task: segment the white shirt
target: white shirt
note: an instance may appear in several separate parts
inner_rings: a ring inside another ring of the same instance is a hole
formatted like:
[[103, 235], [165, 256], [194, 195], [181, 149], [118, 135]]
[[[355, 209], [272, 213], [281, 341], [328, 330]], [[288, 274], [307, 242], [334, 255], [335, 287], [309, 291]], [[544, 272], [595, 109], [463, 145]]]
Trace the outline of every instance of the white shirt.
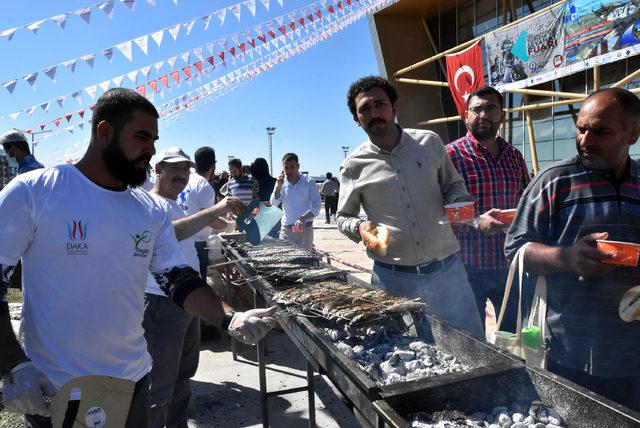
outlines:
[[[188, 184], [180, 194], [177, 202], [187, 215], [191, 215], [210, 207], [216, 203], [216, 196], [214, 188], [203, 177], [196, 173], [191, 173]], [[206, 227], [194, 235], [193, 242], [203, 241], [207, 241], [209, 236], [214, 232], [211, 227]], [[199, 271], [199, 267], [195, 269]]]
[[150, 371], [151, 363], [142, 329], [144, 292], [148, 271], [159, 272], [184, 263], [169, 216], [147, 192], [137, 189], [121, 191], [107, 190], [90, 181], [74, 165], [62, 165], [56, 167], [32, 171], [19, 176], [0, 192], [0, 264], [15, 265], [22, 256], [22, 279], [24, 300], [21, 341], [28, 357], [59, 388], [72, 378], [89, 375], [105, 375], [137, 381]]
[[[194, 243], [195, 243], [195, 235], [178, 242], [183, 257], [188, 266], [199, 272], [199, 262]], [[151, 196], [159, 200], [161, 205], [166, 209], [172, 221], [178, 219], [186, 217], [187, 215], [178, 204], [176, 201], [159, 195], [155, 193], [150, 193]], [[148, 274], [146, 293], [163, 296], [165, 296], [165, 294], [160, 288], [153, 275]]]
[[314, 216], [318, 215], [321, 205], [321, 199], [315, 181], [311, 179], [307, 175], [301, 174], [297, 183], [290, 183], [286, 177], [280, 193], [280, 198], [276, 198], [275, 195], [277, 184], [270, 198], [270, 202], [273, 206], [277, 206], [282, 202], [283, 215], [282, 222], [282, 226], [291, 226], [303, 215], [310, 210]]

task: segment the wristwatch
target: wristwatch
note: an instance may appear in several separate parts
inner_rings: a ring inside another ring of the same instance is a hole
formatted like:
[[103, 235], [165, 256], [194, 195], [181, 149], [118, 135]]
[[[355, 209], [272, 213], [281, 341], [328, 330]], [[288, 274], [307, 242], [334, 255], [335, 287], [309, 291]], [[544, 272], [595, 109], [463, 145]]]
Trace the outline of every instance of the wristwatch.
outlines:
[[231, 322], [235, 314], [234, 310], [229, 312], [225, 313], [225, 314], [222, 321], [221, 328], [223, 330], [228, 330]]

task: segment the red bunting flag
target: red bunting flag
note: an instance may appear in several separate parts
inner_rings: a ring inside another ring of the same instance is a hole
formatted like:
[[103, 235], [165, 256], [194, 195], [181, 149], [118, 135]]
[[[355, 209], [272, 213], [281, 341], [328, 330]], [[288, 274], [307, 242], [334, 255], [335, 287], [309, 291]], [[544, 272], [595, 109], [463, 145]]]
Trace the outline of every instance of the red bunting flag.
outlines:
[[180, 82], [180, 78], [179, 71], [177, 70], [170, 73], [172, 77], [178, 85]]
[[293, 30], [291, 31], [295, 31], [296, 27], [296, 26], [295, 22], [291, 21], [293, 22], [289, 22], [288, 26], [289, 24], [289, 27]]
[[213, 68], [214, 64], [214, 57], [212, 56], [210, 56], [206, 58], [206, 61], [210, 63]]
[[283, 34], [281, 35], [286, 35], [286, 28], [283, 24], [283, 26], [281, 26], [277, 29]]
[[315, 21], [314, 20], [314, 18], [313, 14], [309, 14], [307, 17], [307, 19], [311, 22]]
[[235, 57], [235, 47], [230, 47], [232, 48], [228, 48], [228, 50], [232, 55], [233, 56]]
[[267, 43], [266, 38], [267, 37], [263, 34], [258, 36], [257, 36], [259, 40], [263, 42], [263, 43]]
[[447, 79], [450, 91], [457, 107], [459, 114], [464, 117], [466, 109], [466, 101], [469, 95], [474, 91], [484, 86], [484, 72], [482, 60], [482, 51], [479, 41], [469, 48], [454, 54], [446, 55], [446, 59]]
[[90, 110], [93, 111], [95, 110], [95, 104], [90, 106]]
[[30, 128], [26, 130], [26, 133], [31, 134], [32, 133], [32, 129]]
[[329, 5], [327, 8], [327, 10], [331, 13], [335, 13], [335, 11], [333, 7], [333, 5]]
[[81, 109], [77, 111], [77, 114], [82, 118], [84, 117], [85, 109]]
[[46, 128], [46, 123], [43, 123], [39, 125], [41, 130], [44, 130], [45, 126]]
[[65, 114], [64, 116], [68, 123], [69, 121], [70, 123], [70, 120], [73, 115], [72, 113], [68, 113], [70, 114]]
[[202, 74], [203, 69], [202, 66], [202, 61], [197, 61], [197, 62], [193, 64], [198, 71]]
[[146, 97], [146, 89], [145, 85], [141, 85], [136, 87], [136, 91], [140, 93], [141, 95]]
[[322, 13], [320, 9], [319, 9], [314, 12], [316, 16], [317, 16], [319, 20], [320, 19], [322, 18]]
[[161, 82], [166, 88], [170, 88], [169, 87], [168, 75], [163, 75], [158, 78]]
[[192, 74], [191, 67], [188, 65], [184, 67], [183, 66], [182, 70], [188, 78], [191, 78]]
[[276, 36], [274, 31], [272, 30], [268, 30], [267, 33], [272, 39], [275, 39]]
[[246, 46], [244, 42], [243, 42], [241, 43], [240, 43], [238, 47], [239, 47], [243, 54], [244, 54], [246, 50]]
[[304, 17], [302, 17], [298, 19], [298, 21], [303, 28], [305, 25], [305, 21]]
[[56, 126], [58, 127], [60, 123], [62, 118], [59, 118], [55, 119], [52, 121], [55, 125]]
[[252, 47], [253, 48], [255, 49], [255, 44], [256, 46], [255, 39], [253, 38], [249, 39], [247, 41]]
[[340, 2], [339, 0], [336, 4], [336, 6], [340, 9], [344, 8], [343, 7], [341, 0]]
[[158, 87], [157, 80], [155, 79], [150, 81], [149, 80], [148, 85], [157, 93], [158, 91]]
[[225, 58], [224, 60], [225, 55], [224, 51], [220, 51], [218, 54], [219, 57], [224, 64]]

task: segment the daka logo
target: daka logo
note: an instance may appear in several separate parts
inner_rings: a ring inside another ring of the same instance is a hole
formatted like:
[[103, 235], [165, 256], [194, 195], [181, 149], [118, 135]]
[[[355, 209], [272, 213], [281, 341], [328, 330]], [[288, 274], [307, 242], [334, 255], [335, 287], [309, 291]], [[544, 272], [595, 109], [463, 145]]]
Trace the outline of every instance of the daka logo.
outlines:
[[85, 221], [84, 225], [82, 220], [72, 220], [72, 223], [66, 222], [69, 241], [66, 244], [67, 255], [88, 255], [88, 244], [85, 242], [88, 236], [87, 227], [88, 226]]
[[134, 250], [134, 257], [147, 257], [149, 253], [149, 248], [141, 248], [142, 244], [150, 243], [153, 236], [151, 232], [146, 230], [141, 233], [133, 235], [133, 234], [130, 235], [134, 242], [135, 247]]

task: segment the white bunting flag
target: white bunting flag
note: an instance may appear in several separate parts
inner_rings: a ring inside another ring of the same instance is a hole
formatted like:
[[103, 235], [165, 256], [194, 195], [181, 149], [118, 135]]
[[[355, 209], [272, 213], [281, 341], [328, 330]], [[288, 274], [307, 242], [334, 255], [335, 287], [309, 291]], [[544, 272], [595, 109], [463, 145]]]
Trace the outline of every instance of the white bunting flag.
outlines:
[[190, 51], [189, 53], [188, 51], [183, 53], [180, 56], [183, 62], [187, 64], [189, 64]]
[[1, 32], [0, 35], [2, 37], [8, 40], [9, 41], [11, 41], [17, 29], [18, 28], [11, 28], [13, 29], [8, 29]]
[[129, 79], [133, 84], [137, 84], [137, 80], [138, 70], [135, 70], [126, 74]]
[[185, 28], [186, 34], [184, 35], [189, 35], [195, 23], [195, 19], [192, 20], [183, 24], [184, 30]]
[[116, 87], [121, 87], [123, 80], [125, 76], [126, 75], [121, 75], [112, 79], [112, 80]]
[[101, 51], [101, 53], [110, 63], [112, 60], [113, 52], [113, 48], [108, 48]]
[[254, 0], [248, 0], [243, 3], [247, 8], [249, 10], [253, 17], [255, 17], [256, 11], [256, 1]]
[[32, 31], [35, 35], [39, 29], [46, 20], [41, 20], [30, 24], [25, 27], [26, 28]]
[[119, 44], [115, 46], [129, 61], [132, 61], [132, 43], [130, 40]]
[[20, 112], [17, 112], [9, 114], [9, 117], [14, 120], [19, 116]]
[[148, 35], [145, 35], [134, 39], [135, 42], [138, 46], [143, 52], [146, 56], [148, 53]]
[[240, 21], [241, 9], [240, 4], [235, 4], [227, 8], [234, 14], [234, 15], [238, 21]]
[[173, 69], [177, 59], [177, 56], [174, 56], [167, 59], [167, 63], [171, 69]]
[[160, 61], [156, 63], [152, 66], [155, 68], [156, 72], [159, 72], [162, 67], [163, 67], [164, 63], [164, 61]]
[[52, 66], [43, 70], [43, 71], [55, 84], [55, 78], [57, 70], [57, 66]]
[[277, 1], [282, 8], [283, 6], [283, 0], [277, 0]]
[[75, 10], [73, 13], [80, 17], [88, 24], [90, 23], [91, 11], [91, 7], [86, 7], [88, 8], [83, 8]]
[[113, 18], [113, 11], [114, 5], [113, 0], [107, 0], [100, 4], [98, 7], [100, 9], [111, 19]]
[[66, 97], [64, 96], [59, 96], [61, 97], [57, 97], [55, 100], [62, 109], [63, 106], [63, 102], [65, 101]]
[[147, 0], [147, 1], [151, 6], [155, 7], [156, 5], [156, 0]]
[[146, 66], [139, 69], [141, 74], [143, 75], [148, 79], [150, 73], [151, 67], [152, 66]]
[[23, 77], [23, 78], [35, 91], [35, 83], [37, 79], [38, 75], [37, 71], [36, 73], [31, 73]]
[[172, 37], [173, 37], [174, 41], [176, 40], [181, 26], [180, 24], [176, 24], [175, 26], [169, 28], [168, 30]]
[[103, 92], [107, 92], [105, 91], [109, 90], [111, 81], [110, 80], [106, 80], [106, 81], [99, 83], [98, 85], [102, 90]]
[[72, 125], [67, 127], [64, 129], [72, 134], [73, 134], [74, 125]]
[[207, 50], [212, 56], [214, 53], [214, 44], [212, 43], [210, 43], [206, 45]]
[[197, 59], [201, 61], [203, 60], [202, 47], [200, 47], [193, 49], [191, 52], [195, 55]]
[[72, 60], [71, 60], [63, 62], [63, 66], [64, 65], [72, 72], [74, 72], [77, 61], [78, 60], [74, 59]]
[[31, 107], [26, 110], [28, 115], [31, 116], [34, 111], [34, 110], [39, 106], [35, 105]]
[[82, 91], [76, 91], [71, 94], [72, 96], [81, 107], [82, 104]]
[[79, 59], [81, 59], [87, 63], [92, 69], [94, 64], [96, 54], [89, 54], [84, 56], [83, 56]]
[[163, 38], [164, 32], [164, 30], [161, 30], [150, 34], [153, 40], [154, 40], [158, 47], [159, 48], [161, 44]]
[[220, 21], [220, 25], [223, 25], [224, 23], [225, 18], [227, 9], [225, 8], [213, 12], [213, 13]]
[[269, 0], [260, 0], [261, 4], [265, 7], [268, 12], [269, 10]]
[[68, 14], [61, 14], [51, 18], [61, 29], [65, 29], [66, 23], [68, 18]]
[[85, 90], [90, 97], [95, 101], [97, 92], [97, 85], [95, 85], [85, 88]]
[[121, 0], [122, 4], [123, 2], [133, 13], [135, 6], [135, 0]]
[[48, 102], [42, 103], [39, 105], [45, 113], [46, 112], [47, 112], [50, 105], [50, 101], [46, 101]]
[[212, 14], [211, 14], [201, 17], [202, 22], [204, 23], [204, 28], [205, 32], [207, 30], [209, 25], [212, 18]]
[[84, 126], [84, 122], [81, 122], [77, 124], [80, 129], [82, 130]]

